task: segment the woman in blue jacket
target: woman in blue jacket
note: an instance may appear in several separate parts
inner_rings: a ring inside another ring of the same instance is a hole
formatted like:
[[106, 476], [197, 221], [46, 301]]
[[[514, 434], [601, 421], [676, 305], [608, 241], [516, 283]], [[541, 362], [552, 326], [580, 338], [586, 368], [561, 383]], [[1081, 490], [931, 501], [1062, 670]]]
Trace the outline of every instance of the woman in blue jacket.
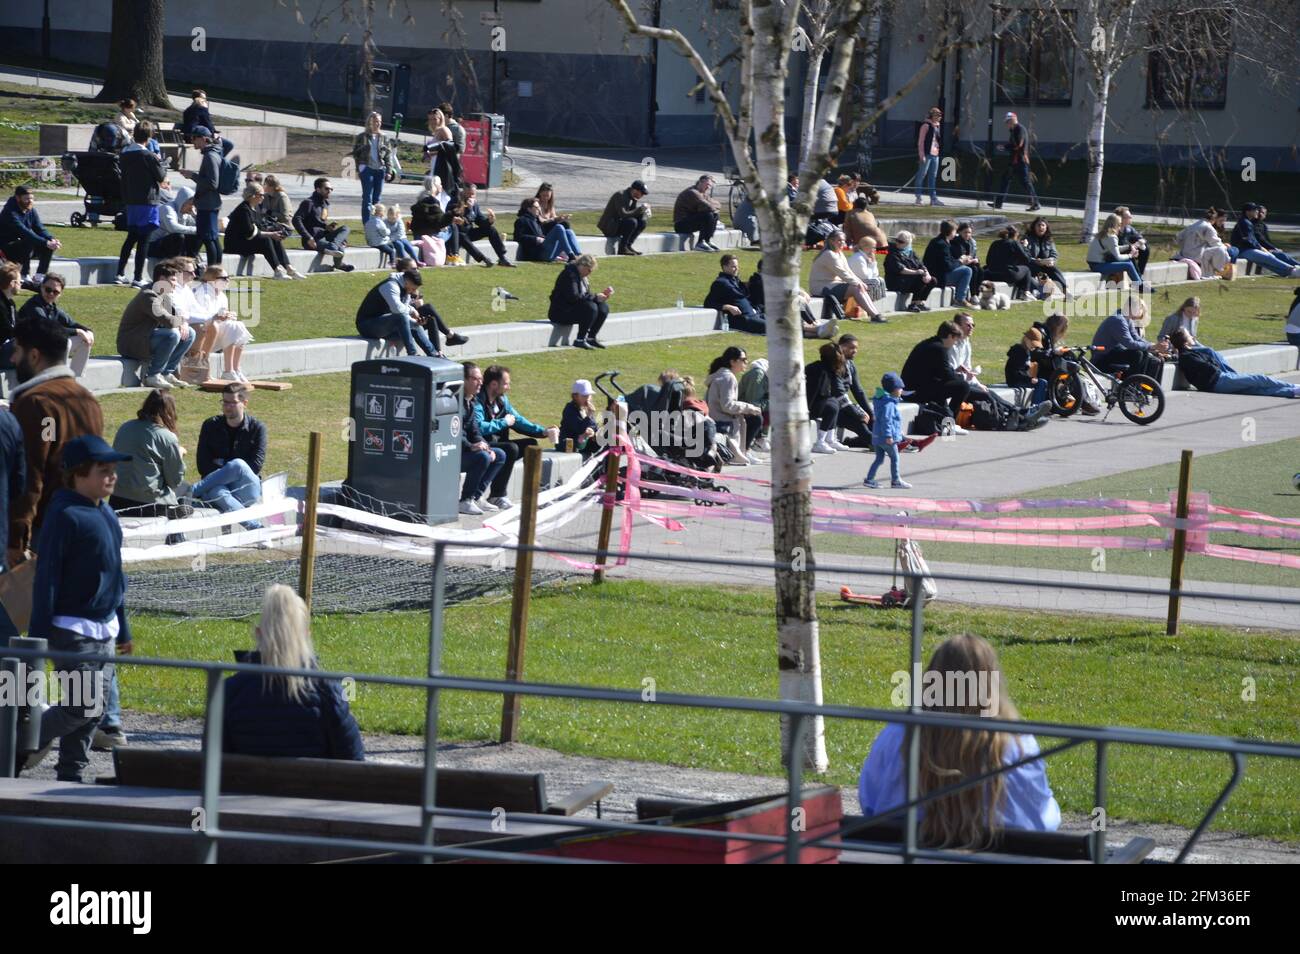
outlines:
[[[364, 749], [359, 730], [338, 682], [306, 677], [239, 672], [225, 680], [224, 691], [223, 752], [259, 756], [304, 757], [364, 760]], [[262, 603], [260, 619], [255, 631], [258, 650], [243, 661], [279, 667], [309, 669], [318, 668], [310, 631], [310, 616], [304, 601], [288, 587], [278, 583], [268, 588]]]
[[514, 224], [513, 237], [517, 245], [516, 258], [520, 261], [552, 262], [557, 260], [566, 261], [579, 255], [580, 249], [572, 232], [566, 228], [553, 228], [548, 235], [540, 219], [540, 204], [535, 197], [522, 202]]

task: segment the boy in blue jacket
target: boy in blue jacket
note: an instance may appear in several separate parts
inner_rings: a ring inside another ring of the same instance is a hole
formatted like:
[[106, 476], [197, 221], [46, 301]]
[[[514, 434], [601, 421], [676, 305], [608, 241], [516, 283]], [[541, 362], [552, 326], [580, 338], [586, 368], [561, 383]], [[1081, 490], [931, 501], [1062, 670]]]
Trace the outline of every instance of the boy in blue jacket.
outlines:
[[72, 688], [67, 697], [44, 712], [40, 728], [40, 753], [46, 752], [56, 737], [61, 739], [57, 771], [59, 781], [79, 781], [89, 762], [89, 749], [106, 700], [106, 692], [113, 670], [114, 644], [123, 655], [132, 652], [132, 637], [125, 611], [126, 578], [121, 563], [122, 533], [117, 517], [106, 502], [117, 486], [116, 464], [132, 457], [117, 452], [96, 434], [72, 438], [63, 448], [64, 487], [55, 492], [44, 517], [36, 546], [39, 556], [34, 580], [29, 635], [48, 639], [50, 650], [79, 654], [81, 659], [56, 663], [61, 688]]
[[899, 444], [904, 440], [899, 405], [904, 394], [902, 378], [896, 373], [888, 372], [882, 376], [881, 387], [873, 394], [874, 420], [872, 438], [872, 444], [875, 450], [875, 459], [864, 481], [865, 486], [872, 488], [881, 487], [875, 477], [886, 456], [890, 458], [891, 474], [891, 488], [910, 489], [912, 485], [902, 480], [899, 473]]

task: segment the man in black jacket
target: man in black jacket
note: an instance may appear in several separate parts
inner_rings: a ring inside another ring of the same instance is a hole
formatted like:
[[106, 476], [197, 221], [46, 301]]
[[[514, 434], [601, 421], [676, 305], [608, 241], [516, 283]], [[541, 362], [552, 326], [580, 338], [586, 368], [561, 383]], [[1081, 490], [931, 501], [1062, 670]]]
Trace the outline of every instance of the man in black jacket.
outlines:
[[1226, 394], [1240, 394], [1271, 397], [1300, 398], [1300, 384], [1261, 374], [1247, 374], [1234, 371], [1217, 351], [1208, 347], [1194, 345], [1190, 333], [1180, 327], [1170, 335], [1170, 343], [1178, 354], [1178, 368], [1189, 384], [1199, 391]]
[[95, 338], [92, 329], [77, 322], [57, 304], [65, 289], [65, 279], [58, 273], [50, 272], [45, 275], [37, 295], [29, 298], [17, 312], [17, 321], [22, 321], [43, 318], [51, 319], [64, 329], [69, 339], [68, 362], [77, 378], [83, 374]]
[[[859, 351], [859, 342], [856, 336], [847, 333], [838, 339], [838, 346], [845, 359], [845, 372], [831, 383], [833, 395], [841, 401], [841, 407], [836, 425], [852, 432], [854, 436], [849, 438], [846, 446], [866, 449], [871, 447], [871, 431], [873, 421], [870, 402], [860, 384], [858, 373], [854, 359]], [[851, 396], [855, 404], [847, 400]]]
[[192, 130], [192, 143], [201, 153], [199, 171], [180, 170], [182, 176], [193, 181], [195, 185], [194, 203], [197, 235], [204, 247], [208, 266], [220, 266], [223, 254], [220, 242], [220, 213], [222, 200], [220, 190], [220, 170], [223, 153], [223, 143], [217, 141], [209, 127], [195, 126]]
[[332, 256], [335, 269], [346, 272], [354, 271], [354, 266], [344, 263], [343, 259], [349, 231], [346, 226], [332, 224], [329, 220], [329, 197], [333, 190], [332, 184], [328, 178], [322, 177], [315, 180], [313, 194], [301, 203], [292, 220], [295, 229], [301, 237], [304, 248]]
[[166, 175], [160, 157], [146, 148], [152, 134], [152, 126], [147, 120], [139, 122], [132, 134], [133, 142], [123, 150], [120, 158], [122, 199], [126, 207], [127, 233], [119, 255], [116, 284], [128, 285], [125, 270], [133, 246], [136, 250], [133, 285], [138, 288], [147, 287], [149, 283], [143, 278], [144, 267], [149, 253], [151, 235], [159, 226], [159, 192]]
[[1027, 211], [1037, 211], [1040, 207], [1032, 182], [1032, 176], [1029, 163], [1029, 149], [1025, 130], [1018, 120], [1017, 113], [1007, 112], [1004, 119], [1009, 135], [1008, 143], [1004, 148], [1009, 154], [1009, 161], [993, 208], [1001, 209], [1006, 197], [1013, 175], [1023, 182], [1025, 192], [1031, 201]]
[[954, 287], [953, 305], [958, 306], [973, 307], [977, 304], [971, 299], [970, 288], [973, 272], [971, 267], [961, 263], [953, 253], [951, 243], [957, 232], [956, 222], [945, 219], [940, 225], [940, 234], [930, 241], [923, 256], [923, 265], [935, 278], [940, 286], [950, 286]]
[[[61, 247], [61, 242], [45, 228], [35, 208], [35, 195], [27, 186], [18, 186], [0, 211], [0, 253], [20, 267], [23, 287], [29, 290], [34, 288], [48, 269], [54, 252]], [[37, 274], [30, 281], [27, 277], [32, 256], [38, 257]]]
[[499, 265], [512, 268], [517, 266], [509, 260], [501, 235], [495, 227], [495, 215], [489, 210], [485, 210], [477, 204], [477, 186], [472, 183], [467, 183], [462, 191], [461, 198], [463, 203], [462, 214], [465, 223], [464, 232], [465, 238], [470, 242], [486, 238], [496, 254]]
[[618, 255], [638, 255], [643, 254], [633, 248], [634, 242], [648, 224], [650, 209], [643, 201], [648, 194], [645, 184], [640, 180], [635, 180], [628, 189], [612, 194], [598, 221], [598, 229], [608, 238], [618, 238]]
[[969, 399], [970, 385], [950, 364], [948, 353], [962, 338], [962, 331], [953, 322], [945, 321], [939, 325], [936, 335], [920, 342], [912, 349], [902, 369], [902, 376], [907, 389], [913, 392], [909, 399], [913, 403], [923, 404], [932, 403], [949, 405], [954, 420], [959, 412], [961, 403]]
[[567, 264], [557, 279], [551, 295], [548, 317], [551, 323], [560, 326], [577, 325], [578, 330], [574, 346], [583, 349], [602, 349], [606, 346], [595, 338], [609, 315], [608, 298], [613, 294], [613, 288], [608, 286], [600, 293], [590, 291], [589, 277], [598, 264], [594, 255], [583, 254]]
[[[237, 381], [226, 386], [221, 394], [222, 414], [206, 419], [201, 428], [197, 451], [197, 465], [202, 479], [187, 490], [194, 499], [206, 501], [219, 511], [228, 513], [252, 506], [261, 500], [260, 472], [265, 462], [267, 447], [266, 426], [246, 412], [249, 391], [248, 386]], [[263, 527], [259, 520], [243, 521], [245, 529], [255, 530]]]
[[764, 335], [766, 328], [765, 317], [751, 304], [749, 290], [738, 278], [738, 258], [732, 254], [724, 254], [721, 259], [721, 271], [714, 280], [703, 303], [704, 308], [712, 308], [727, 316], [728, 325], [736, 330]]

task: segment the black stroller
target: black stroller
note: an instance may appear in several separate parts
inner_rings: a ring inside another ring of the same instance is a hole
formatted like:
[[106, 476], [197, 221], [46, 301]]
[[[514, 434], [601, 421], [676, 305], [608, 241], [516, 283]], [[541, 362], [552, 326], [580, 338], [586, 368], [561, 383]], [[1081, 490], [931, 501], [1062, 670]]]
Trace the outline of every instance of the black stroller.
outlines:
[[[631, 441], [641, 453], [696, 470], [699, 474], [685, 474], [647, 464], [643, 469], [645, 479], [674, 486], [726, 493], [726, 487], [715, 483], [706, 473], [722, 468], [714, 423], [707, 418], [700, 434], [690, 432], [681, 408], [682, 386], [678, 380], [663, 386], [645, 385], [628, 394], [617, 383], [618, 371], [608, 371], [597, 375], [592, 384], [609, 400], [612, 412], [626, 416]], [[696, 504], [715, 505], [712, 501], [697, 499]], [[617, 394], [612, 394], [603, 384], [607, 380]], [[654, 491], [646, 490], [646, 496], [654, 496]]]
[[87, 223], [97, 227], [101, 216], [106, 216], [111, 221], [120, 213], [125, 212], [121, 189], [121, 174], [118, 155], [112, 152], [91, 151], [82, 153], [69, 153], [62, 156], [62, 168], [72, 174], [85, 192], [84, 203], [85, 212], [74, 212], [69, 219], [71, 226], [80, 226]]

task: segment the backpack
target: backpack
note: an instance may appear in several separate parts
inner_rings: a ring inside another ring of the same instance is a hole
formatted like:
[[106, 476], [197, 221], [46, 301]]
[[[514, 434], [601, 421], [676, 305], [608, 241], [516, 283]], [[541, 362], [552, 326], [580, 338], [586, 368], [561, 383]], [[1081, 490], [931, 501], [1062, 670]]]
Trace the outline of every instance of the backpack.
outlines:
[[814, 246], [821, 244], [831, 234], [838, 228], [834, 223], [826, 219], [820, 219], [810, 223], [807, 229], [805, 237], [805, 245]]
[[972, 402], [973, 407], [970, 426], [977, 430], [999, 431], [1004, 430], [1013, 430], [1017, 427], [1007, 426], [1011, 423], [1009, 419], [1011, 415], [1008, 409], [1000, 403], [990, 400], [977, 400]]
[[950, 433], [955, 422], [947, 405], [933, 403], [921, 404], [919, 410], [911, 425], [910, 433], [914, 435], [925, 436], [932, 434]]
[[241, 171], [236, 158], [233, 162], [229, 157], [223, 156], [219, 159], [218, 190], [221, 195], [232, 195], [240, 191], [240, 175]]

